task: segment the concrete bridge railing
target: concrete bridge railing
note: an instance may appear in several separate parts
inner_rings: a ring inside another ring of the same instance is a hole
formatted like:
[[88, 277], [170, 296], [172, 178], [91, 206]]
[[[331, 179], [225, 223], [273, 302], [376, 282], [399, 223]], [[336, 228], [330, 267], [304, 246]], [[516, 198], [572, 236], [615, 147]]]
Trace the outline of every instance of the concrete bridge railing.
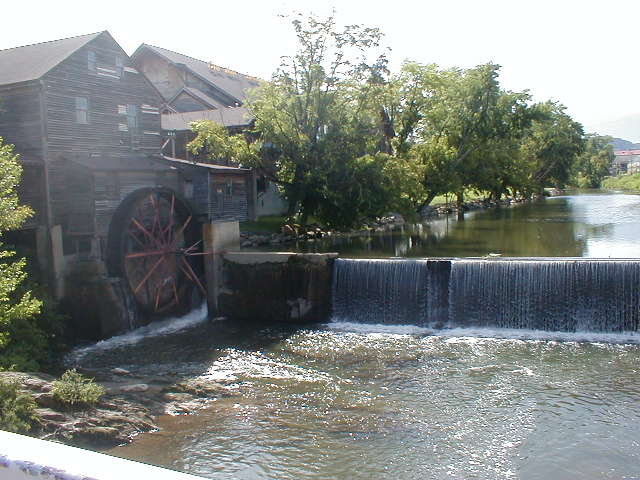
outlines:
[[0, 431], [0, 478], [4, 480], [131, 480], [140, 479], [169, 480], [197, 480], [203, 478], [191, 475], [73, 447], [16, 434]]

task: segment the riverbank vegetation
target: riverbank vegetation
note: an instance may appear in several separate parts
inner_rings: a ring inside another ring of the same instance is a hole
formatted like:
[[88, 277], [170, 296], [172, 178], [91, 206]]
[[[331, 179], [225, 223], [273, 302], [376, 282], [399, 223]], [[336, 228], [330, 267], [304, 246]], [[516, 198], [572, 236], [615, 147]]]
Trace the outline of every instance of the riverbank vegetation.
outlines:
[[277, 185], [288, 204], [288, 217], [296, 216], [303, 225], [312, 216], [331, 229], [350, 229], [391, 211], [414, 214], [431, 205], [436, 198], [450, 194], [460, 206], [469, 191], [497, 200], [503, 196], [529, 196], [541, 193], [545, 187], [563, 187], [569, 184], [596, 185], [606, 173], [603, 165], [612, 154], [606, 137], [584, 133], [582, 126], [568, 115], [564, 106], [554, 101], [535, 103], [528, 91], [514, 92], [504, 89], [499, 82], [500, 66], [490, 63], [472, 68], [445, 68], [406, 61], [398, 72], [390, 72], [381, 30], [354, 25], [338, 29], [333, 17], [318, 19], [295, 15], [291, 21], [297, 40], [297, 52], [284, 58], [271, 79], [252, 92], [247, 105], [255, 120], [252, 130], [243, 136], [229, 136], [225, 129], [210, 122], [195, 122], [192, 127], [197, 136], [190, 146], [192, 152], [205, 152], [213, 159], [223, 158], [253, 168]]
[[605, 179], [602, 183], [602, 187], [607, 189], [616, 190], [640, 191], [640, 173], [635, 173], [637, 174], [623, 175], [615, 177], [609, 177]]

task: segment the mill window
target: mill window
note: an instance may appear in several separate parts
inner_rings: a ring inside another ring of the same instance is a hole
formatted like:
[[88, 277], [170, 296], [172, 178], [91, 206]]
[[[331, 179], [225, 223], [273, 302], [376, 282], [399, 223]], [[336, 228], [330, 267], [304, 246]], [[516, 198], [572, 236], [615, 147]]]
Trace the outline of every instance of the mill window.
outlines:
[[117, 55], [115, 59], [116, 75], [121, 78], [122, 78], [124, 71], [124, 62], [122, 57], [118, 56]]
[[127, 104], [127, 124], [130, 130], [135, 130], [138, 126], [138, 109], [137, 105], [133, 104]]
[[75, 97], [75, 105], [76, 119], [76, 123], [83, 124], [88, 124], [88, 99], [85, 97]]
[[93, 51], [89, 51], [88, 54], [88, 70], [91, 72], [96, 72], [97, 63], [96, 62], [96, 53]]

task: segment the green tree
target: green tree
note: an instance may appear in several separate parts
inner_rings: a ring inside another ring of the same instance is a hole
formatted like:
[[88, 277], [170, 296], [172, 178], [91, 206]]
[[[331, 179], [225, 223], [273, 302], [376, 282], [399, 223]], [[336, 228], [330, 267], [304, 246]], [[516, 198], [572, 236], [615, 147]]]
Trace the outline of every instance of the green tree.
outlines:
[[[4, 354], [3, 350], [8, 344], [10, 340], [10, 333], [20, 322], [30, 319], [40, 311], [41, 302], [33, 297], [29, 291], [23, 292], [20, 287], [26, 278], [25, 267], [26, 262], [23, 258], [16, 260], [14, 251], [6, 250], [0, 242], [0, 357]], [[0, 239], [4, 232], [20, 227], [25, 220], [32, 213], [28, 207], [20, 206], [16, 189], [21, 177], [22, 170], [18, 162], [18, 157], [13, 152], [13, 146], [4, 144], [0, 137]]]
[[303, 223], [311, 215], [332, 228], [349, 228], [369, 217], [383, 214], [392, 202], [390, 189], [377, 183], [387, 184], [384, 180], [386, 157], [378, 155], [384, 148], [383, 126], [378, 112], [371, 111], [367, 93], [385, 84], [386, 59], [380, 45], [382, 35], [380, 30], [353, 25], [338, 29], [333, 16], [321, 20], [296, 14], [291, 22], [297, 39], [297, 49], [293, 55], [285, 57], [269, 83], [265, 82], [250, 95], [247, 105], [255, 119], [255, 127], [251, 134], [252, 142], [232, 141], [217, 127], [195, 125], [197, 136], [191, 147], [199, 152], [205, 147], [256, 169], [278, 185], [288, 202], [290, 216], [300, 213]]
[[[454, 191], [461, 202], [464, 190], [469, 188], [492, 191], [497, 197], [516, 181], [511, 178], [515, 174], [513, 153], [519, 140], [538, 113], [529, 106], [530, 97], [526, 92], [518, 93], [503, 91], [498, 80], [500, 66], [491, 63], [464, 70], [460, 69], [441, 70], [435, 65], [422, 65], [415, 63], [406, 63], [399, 74], [392, 79], [389, 86], [396, 96], [396, 107], [392, 109], [396, 135], [394, 141], [398, 153], [417, 160], [424, 168], [422, 207], [429, 204], [438, 195]], [[498, 179], [497, 173], [510, 172]]]
[[602, 180], [609, 175], [609, 169], [615, 157], [612, 143], [611, 145], [612, 138], [608, 136], [602, 136], [592, 133], [585, 136], [585, 148], [583, 153], [577, 157], [574, 167], [572, 183], [582, 188], [596, 188], [600, 187]]
[[543, 116], [534, 122], [523, 140], [521, 152], [523, 157], [523, 161], [527, 162], [530, 173], [529, 184], [534, 191], [541, 192], [544, 187], [551, 186], [562, 188], [569, 182], [574, 164], [584, 150], [585, 143], [582, 125], [574, 120], [565, 112], [566, 107], [555, 102], [547, 102], [539, 106]]
[[[303, 219], [310, 215], [320, 215], [332, 208], [353, 209], [347, 202], [336, 202], [336, 193], [330, 179], [339, 177], [351, 168], [359, 169], [364, 163], [354, 160], [365, 155], [376, 155], [380, 146], [379, 123], [363, 102], [367, 97], [361, 93], [366, 86], [382, 81], [386, 73], [386, 59], [380, 49], [381, 31], [354, 25], [338, 30], [333, 17], [319, 20], [298, 15], [292, 21], [297, 40], [297, 49], [294, 55], [285, 57], [270, 82], [259, 88], [248, 104], [255, 118], [256, 132], [264, 145], [276, 147], [278, 155], [267, 159], [276, 161], [276, 168], [268, 169], [269, 165], [257, 165], [273, 174], [289, 203], [289, 214], [301, 212]], [[337, 216], [345, 228], [351, 222], [345, 212]], [[374, 188], [372, 184], [363, 184], [360, 189]], [[353, 221], [362, 215], [352, 215]]]

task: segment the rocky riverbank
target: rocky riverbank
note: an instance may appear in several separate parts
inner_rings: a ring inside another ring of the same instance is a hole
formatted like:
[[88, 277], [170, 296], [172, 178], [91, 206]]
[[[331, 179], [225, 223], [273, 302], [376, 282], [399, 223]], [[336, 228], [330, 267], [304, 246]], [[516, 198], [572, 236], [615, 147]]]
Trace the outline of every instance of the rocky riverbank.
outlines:
[[[351, 235], [359, 235], [392, 230], [402, 227], [407, 223], [400, 213], [391, 213], [365, 225], [361, 229], [349, 232], [339, 232], [323, 229], [316, 225], [305, 226], [295, 225], [284, 225], [281, 232], [277, 233], [252, 232], [248, 231], [240, 233], [241, 239], [240, 243], [241, 249], [250, 249], [270, 246], [275, 247], [294, 244], [301, 241], [312, 241], [330, 236]], [[514, 205], [525, 203], [543, 198], [542, 196], [536, 196], [532, 198], [518, 197], [507, 197], [498, 201], [490, 200], [477, 200], [465, 202], [462, 206], [463, 212], [483, 209]], [[420, 216], [422, 221], [427, 221], [442, 216], [457, 213], [458, 209], [455, 204], [443, 204], [434, 206], [428, 206], [422, 209]]]
[[41, 373], [0, 372], [0, 379], [7, 380], [15, 379], [20, 383], [22, 391], [33, 396], [37, 405], [36, 413], [37, 418], [29, 434], [42, 439], [57, 441], [72, 445], [97, 449], [104, 449], [129, 442], [133, 437], [141, 433], [157, 430], [155, 419], [162, 414], [180, 415], [194, 413], [216, 398], [234, 395], [225, 381], [203, 377], [187, 380], [171, 376], [143, 377], [119, 368], [105, 372], [83, 370], [82, 373], [92, 377], [105, 388], [106, 393], [96, 406], [88, 409], [73, 409], [57, 401], [52, 394], [54, 376]]

